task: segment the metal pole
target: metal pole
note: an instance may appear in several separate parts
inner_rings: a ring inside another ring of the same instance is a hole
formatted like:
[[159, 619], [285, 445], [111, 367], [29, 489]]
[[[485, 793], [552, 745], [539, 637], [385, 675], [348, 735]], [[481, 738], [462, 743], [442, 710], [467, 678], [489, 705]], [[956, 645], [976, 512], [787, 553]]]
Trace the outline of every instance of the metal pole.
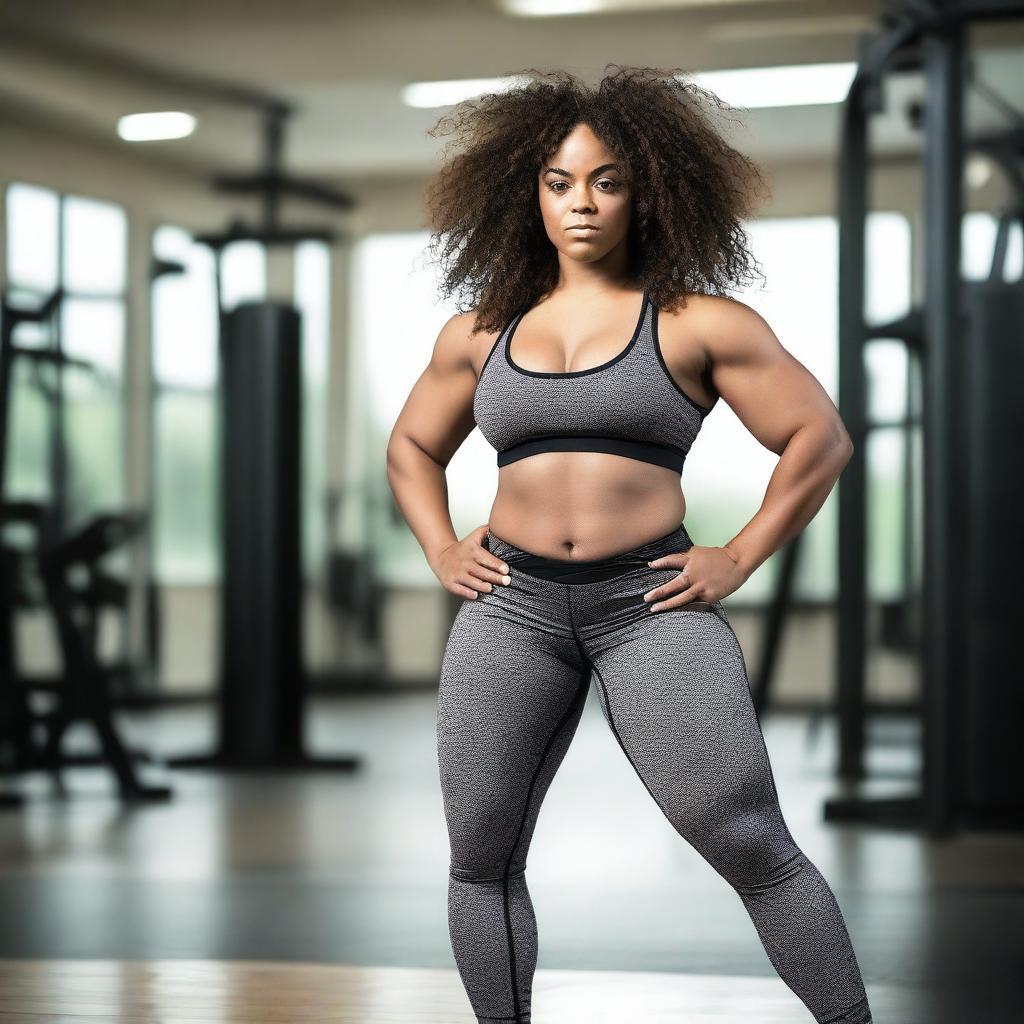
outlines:
[[855, 82], [844, 108], [839, 166], [838, 332], [839, 336], [838, 408], [855, 449], [838, 482], [837, 702], [839, 717], [839, 775], [851, 782], [863, 776], [865, 651], [866, 645], [866, 413], [863, 350], [864, 341], [865, 229], [868, 205], [867, 116], [862, 82]]
[[962, 219], [963, 103], [964, 69], [963, 24], [956, 18], [926, 34], [923, 49], [926, 73], [924, 206], [925, 210], [924, 283], [925, 352], [924, 489], [925, 494], [923, 591], [924, 805], [926, 827], [933, 837], [953, 832], [959, 780], [956, 693], [963, 680], [962, 633], [956, 600], [964, 582], [954, 567], [969, 564], [969, 554], [962, 549], [966, 516], [964, 458], [957, 411], [963, 398], [964, 364], [961, 316], [960, 237]]

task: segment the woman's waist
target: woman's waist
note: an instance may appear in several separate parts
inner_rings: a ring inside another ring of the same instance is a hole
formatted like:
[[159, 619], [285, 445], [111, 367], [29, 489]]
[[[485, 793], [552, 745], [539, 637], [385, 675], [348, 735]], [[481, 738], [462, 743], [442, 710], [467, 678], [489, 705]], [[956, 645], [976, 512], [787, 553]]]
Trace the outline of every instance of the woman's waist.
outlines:
[[492, 533], [521, 549], [549, 559], [584, 562], [608, 558], [637, 548], [679, 529], [685, 517], [685, 506], [678, 491], [671, 501], [638, 507], [635, 503], [616, 512], [605, 507], [583, 506], [576, 499], [562, 507], [495, 499], [487, 520]]

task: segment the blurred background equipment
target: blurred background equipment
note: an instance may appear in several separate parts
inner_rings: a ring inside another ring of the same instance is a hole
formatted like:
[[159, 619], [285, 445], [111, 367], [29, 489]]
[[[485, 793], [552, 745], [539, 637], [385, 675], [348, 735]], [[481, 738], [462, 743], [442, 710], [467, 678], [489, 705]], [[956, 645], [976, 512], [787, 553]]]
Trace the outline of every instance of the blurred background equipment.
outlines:
[[[226, 312], [218, 286], [221, 424], [221, 538], [224, 557], [221, 614], [218, 750], [211, 754], [172, 758], [177, 767], [311, 768], [356, 769], [358, 756], [313, 757], [306, 749], [304, 735], [307, 682], [302, 652], [302, 395], [301, 312], [289, 304], [270, 301], [243, 303]], [[334, 242], [334, 232], [328, 227], [285, 227], [279, 222], [281, 197], [293, 194], [339, 209], [350, 209], [353, 201], [338, 191], [286, 176], [282, 170], [284, 123], [289, 110], [281, 104], [264, 109], [264, 165], [256, 175], [218, 177], [216, 184], [222, 190], [256, 195], [262, 200], [262, 220], [253, 229], [236, 220], [225, 235], [205, 234], [196, 240], [214, 250], [217, 282], [223, 249], [232, 242], [251, 241], [267, 247], [291, 247], [306, 239]]]
[[[77, 764], [105, 764], [114, 772], [122, 799], [164, 799], [172, 795], [169, 785], [143, 783], [134, 760], [152, 761], [148, 752], [127, 750], [112, 715], [112, 700], [136, 668], [129, 661], [110, 662], [100, 654], [100, 621], [104, 611], [111, 608], [121, 619], [123, 637], [128, 604], [127, 583], [104, 567], [105, 557], [139, 534], [146, 526], [146, 513], [128, 512], [99, 514], [76, 524], [68, 506], [67, 453], [65, 441], [65, 369], [96, 373], [89, 361], [70, 357], [59, 348], [57, 327], [63, 292], [58, 288], [35, 310], [12, 305], [5, 292], [0, 310], [0, 639], [0, 763], [7, 772], [50, 771], [60, 792], [67, 793], [62, 769]], [[5, 492], [8, 428], [13, 378], [27, 368], [27, 382], [38, 394], [47, 419], [53, 501], [12, 500]], [[16, 619], [21, 608], [43, 608], [50, 613], [59, 651], [60, 671], [54, 675], [24, 674], [18, 658]], [[69, 726], [80, 720], [91, 726], [99, 743], [99, 753], [71, 753], [63, 741]], [[14, 334], [22, 324], [45, 329], [45, 345], [18, 346]], [[20, 805], [21, 795], [13, 791], [1, 795], [6, 804]]]
[[[983, 554], [1006, 525], [1005, 506], [991, 497], [1014, 498], [1020, 486], [1009, 482], [1022, 420], [1020, 403], [1010, 389], [991, 386], [999, 373], [1014, 379], [1020, 360], [1021, 281], [1005, 285], [1008, 230], [1024, 210], [1024, 106], [1001, 102], [1000, 112], [1010, 124], [973, 138], [964, 128], [964, 94], [973, 85], [991, 95], [978, 69], [969, 70], [965, 36], [971, 21], [1024, 14], [1022, 4], [949, 3], [890, 5], [889, 25], [863, 40], [860, 64], [845, 104], [839, 168], [840, 238], [840, 410], [856, 448], [840, 482], [838, 644], [839, 777], [852, 785], [864, 776], [866, 619], [865, 552], [867, 503], [865, 457], [868, 430], [864, 349], [873, 338], [897, 338], [905, 344], [924, 408], [902, 424], [905, 431], [921, 428], [923, 459], [922, 535], [925, 558], [921, 589], [890, 609], [889, 630], [918, 651], [922, 664], [920, 789], [910, 796], [874, 798], [847, 795], [826, 802], [826, 817], [906, 823], [940, 836], [965, 825], [1024, 823], [1024, 789], [1006, 781], [1024, 770], [1024, 748], [1016, 739], [1024, 728], [1024, 703], [1012, 669], [1016, 599], [1006, 584], [1024, 571], [1024, 554], [1013, 547], [996, 560]], [[868, 208], [868, 120], [886, 109], [883, 86], [888, 73], [919, 70], [927, 83], [922, 118], [916, 105], [907, 112], [923, 130], [924, 284], [921, 304], [891, 323], [865, 324], [865, 225]], [[998, 160], [1011, 186], [1010, 202], [1000, 215], [986, 280], [961, 282], [962, 185], [965, 162], [975, 152]], [[912, 410], [917, 395], [908, 387], [905, 404]], [[908, 495], [913, 481], [908, 471], [902, 483]]]

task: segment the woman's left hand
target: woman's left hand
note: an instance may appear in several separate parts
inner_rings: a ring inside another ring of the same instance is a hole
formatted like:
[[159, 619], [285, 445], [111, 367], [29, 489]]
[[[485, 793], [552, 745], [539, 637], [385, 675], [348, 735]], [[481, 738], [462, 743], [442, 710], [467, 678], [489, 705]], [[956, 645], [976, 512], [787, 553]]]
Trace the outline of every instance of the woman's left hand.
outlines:
[[695, 600], [712, 603], [735, 591], [749, 576], [739, 565], [737, 556], [726, 548], [693, 545], [687, 551], [667, 554], [648, 563], [653, 568], [677, 568], [686, 572], [644, 594], [644, 602], [658, 602], [651, 605], [651, 610], [656, 611], [685, 605]]

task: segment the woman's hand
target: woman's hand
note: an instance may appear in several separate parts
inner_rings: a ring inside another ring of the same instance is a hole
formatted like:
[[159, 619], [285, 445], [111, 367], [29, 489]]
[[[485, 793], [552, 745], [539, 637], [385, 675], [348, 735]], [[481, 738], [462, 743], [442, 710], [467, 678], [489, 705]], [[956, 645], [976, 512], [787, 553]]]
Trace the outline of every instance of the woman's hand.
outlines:
[[429, 565], [446, 590], [458, 596], [475, 599], [478, 592], [490, 592], [493, 588], [492, 584], [508, 585], [510, 581], [507, 564], [489, 552], [481, 543], [489, 528], [489, 524], [483, 524], [472, 531], [461, 541], [454, 542], [438, 552]]
[[693, 545], [685, 552], [671, 553], [648, 563], [652, 568], [678, 568], [685, 571], [666, 583], [644, 594], [644, 602], [658, 601], [651, 605], [651, 611], [655, 611], [683, 606], [695, 600], [711, 603], [735, 591], [749, 576], [738, 564], [738, 557], [726, 548]]

